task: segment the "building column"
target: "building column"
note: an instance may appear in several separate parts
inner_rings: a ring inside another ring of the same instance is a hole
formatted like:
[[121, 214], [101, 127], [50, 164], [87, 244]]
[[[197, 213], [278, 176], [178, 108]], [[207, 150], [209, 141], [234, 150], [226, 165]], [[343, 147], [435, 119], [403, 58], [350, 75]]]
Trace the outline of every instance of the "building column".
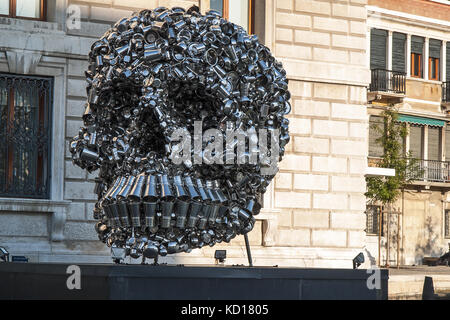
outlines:
[[424, 45], [424, 50], [423, 73], [423, 77], [424, 79], [428, 79], [429, 77], [429, 61], [428, 63], [429, 57], [429, 38], [425, 38]]
[[408, 133], [405, 138], [405, 155], [407, 155], [409, 153], [410, 149], [410, 124], [407, 122], [405, 123], [406, 127]]
[[447, 41], [442, 41], [441, 59], [441, 68], [440, 72], [441, 77], [440, 77], [442, 82], [445, 82], [450, 79], [446, 79], [446, 53]]
[[406, 75], [409, 76], [410, 76], [411, 72], [411, 34], [407, 34], [406, 43]]
[[423, 160], [428, 160], [428, 125], [424, 125], [423, 136]]
[[[428, 125], [424, 125], [423, 136], [423, 160], [428, 160]], [[426, 182], [428, 179], [428, 162], [426, 161], [424, 161], [424, 176]]]
[[370, 66], [371, 46], [371, 36], [370, 38], [371, 32], [371, 28], [369, 27], [367, 27], [366, 36], [366, 46], [367, 50], [366, 55], [366, 65], [370, 70]]
[[392, 70], [392, 63], [393, 39], [393, 33], [392, 31], [388, 31], [388, 35], [387, 52], [387, 68], [388, 70]]
[[445, 134], [446, 130], [446, 125], [445, 125], [441, 128], [440, 133], [440, 146], [441, 148], [440, 153], [440, 157], [441, 161], [446, 161], [446, 151], [445, 153], [446, 138]]

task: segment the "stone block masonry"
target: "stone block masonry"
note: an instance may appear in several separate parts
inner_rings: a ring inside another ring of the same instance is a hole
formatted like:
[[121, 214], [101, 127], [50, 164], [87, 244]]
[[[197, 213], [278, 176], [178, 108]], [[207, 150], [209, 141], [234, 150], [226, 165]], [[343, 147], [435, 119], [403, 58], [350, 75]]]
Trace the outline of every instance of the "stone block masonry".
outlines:
[[275, 206], [291, 217], [280, 229], [279, 246], [296, 246], [308, 252], [312, 250], [316, 255], [316, 265], [334, 267], [334, 252], [340, 252], [345, 259], [349, 259], [347, 267], [351, 267], [351, 260], [364, 245], [365, 209], [365, 173], [367, 154], [367, 135], [366, 86], [369, 82], [369, 69], [366, 63], [366, 1], [347, 2], [306, 0], [289, 1], [276, 1], [274, 45], [277, 56], [282, 60], [289, 77], [289, 86], [292, 96], [293, 112], [289, 115], [291, 139], [289, 150], [280, 166], [280, 170], [275, 183]]

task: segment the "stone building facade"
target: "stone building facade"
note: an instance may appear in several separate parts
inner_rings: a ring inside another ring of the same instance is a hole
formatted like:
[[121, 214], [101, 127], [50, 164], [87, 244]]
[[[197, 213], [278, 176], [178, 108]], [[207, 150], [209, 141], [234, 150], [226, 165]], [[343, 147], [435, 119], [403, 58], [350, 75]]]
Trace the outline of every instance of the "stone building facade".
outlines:
[[[367, 164], [367, 132], [368, 124], [366, 87], [370, 84], [370, 73], [367, 55], [367, 0], [254, 0], [254, 30], [282, 63], [287, 72], [292, 99], [292, 111], [289, 116], [291, 139], [278, 174], [264, 198], [264, 207], [250, 236], [254, 265], [351, 268], [353, 258], [362, 251], [365, 243], [365, 175]], [[0, 198], [0, 245], [4, 246], [13, 254], [25, 255], [32, 261], [47, 262], [111, 262], [106, 246], [97, 240], [92, 213], [95, 197], [93, 191], [95, 174], [88, 174], [72, 165], [68, 147], [68, 140], [78, 132], [86, 98], [84, 72], [87, 66], [87, 55], [94, 40], [100, 36], [117, 20], [141, 8], [199, 5], [202, 11], [213, 5], [213, 1], [135, 0], [47, 0], [45, 21], [34, 21], [18, 18], [0, 17], [0, 73], [9, 74], [51, 76], [53, 80], [50, 193], [48, 199]], [[227, 264], [247, 264], [244, 241], [240, 238], [227, 245], [220, 245], [162, 259], [170, 263], [213, 263], [214, 249], [226, 249], [228, 253]], [[68, 28], [76, 11], [81, 14], [80, 28]]]
[[[398, 110], [400, 123], [408, 128], [408, 135], [403, 143], [404, 153], [410, 152], [418, 161], [418, 169], [414, 179], [406, 188], [394, 205], [395, 213], [388, 217], [387, 213], [380, 215], [368, 207], [368, 219], [366, 247], [368, 253], [383, 265], [403, 265], [422, 264], [424, 257], [438, 257], [448, 251], [450, 242], [449, 216], [450, 182], [449, 178], [450, 134], [448, 109], [450, 100], [449, 91], [450, 69], [450, 2], [437, 0], [384, 1], [368, 0], [367, 36], [369, 45], [368, 62], [372, 70], [371, 86], [368, 93], [368, 111], [371, 123], [375, 123], [386, 106], [391, 104]], [[376, 135], [375, 131], [369, 131], [369, 165], [376, 165], [376, 160], [384, 150], [377, 149], [375, 141]], [[382, 237], [378, 238], [378, 234], [381, 230]], [[378, 252], [379, 239], [381, 247]]]

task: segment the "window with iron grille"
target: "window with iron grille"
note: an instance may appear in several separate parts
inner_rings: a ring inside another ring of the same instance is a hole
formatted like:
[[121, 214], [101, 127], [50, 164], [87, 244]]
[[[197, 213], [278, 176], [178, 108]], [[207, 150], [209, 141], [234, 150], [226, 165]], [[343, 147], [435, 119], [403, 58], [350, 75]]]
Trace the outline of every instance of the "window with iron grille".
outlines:
[[366, 234], [371, 235], [378, 235], [379, 231], [379, 226], [382, 208], [381, 206], [373, 205], [368, 205], [366, 208]]
[[0, 197], [33, 198], [48, 198], [50, 186], [50, 153], [51, 119], [53, 79], [49, 78], [4, 74], [0, 74]]
[[444, 225], [444, 237], [446, 238], [450, 238], [450, 210], [445, 210]]

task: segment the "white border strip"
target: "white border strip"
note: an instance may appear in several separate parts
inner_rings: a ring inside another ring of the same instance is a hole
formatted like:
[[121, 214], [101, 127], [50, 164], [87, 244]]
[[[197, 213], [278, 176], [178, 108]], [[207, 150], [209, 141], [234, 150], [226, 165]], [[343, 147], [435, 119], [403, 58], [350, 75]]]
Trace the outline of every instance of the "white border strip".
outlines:
[[430, 0], [430, 1], [439, 3], [447, 5], [450, 5], [450, 1], [448, 0]]
[[374, 167], [367, 167], [365, 175], [367, 177], [387, 176], [395, 176], [395, 169], [388, 168]]

